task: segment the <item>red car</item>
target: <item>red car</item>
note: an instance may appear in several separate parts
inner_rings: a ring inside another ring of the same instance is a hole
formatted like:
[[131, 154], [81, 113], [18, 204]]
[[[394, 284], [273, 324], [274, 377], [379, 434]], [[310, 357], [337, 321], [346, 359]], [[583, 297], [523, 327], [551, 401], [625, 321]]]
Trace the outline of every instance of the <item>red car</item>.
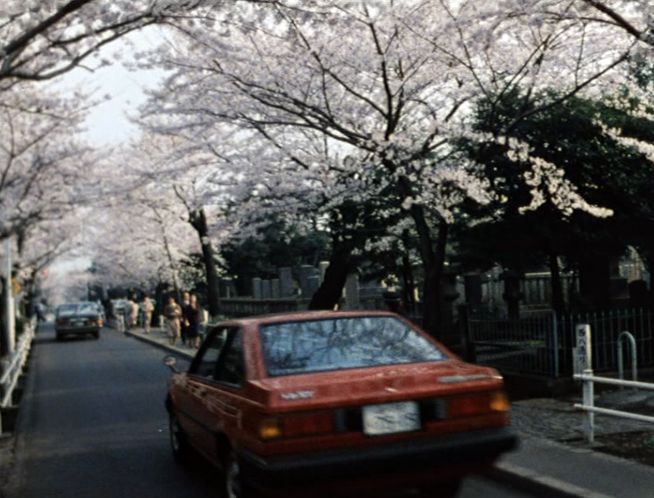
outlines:
[[309, 485], [324, 490], [337, 483], [340, 491], [366, 482], [385, 483], [388, 479], [407, 478], [417, 487], [438, 493], [434, 496], [455, 495], [464, 475], [490, 466], [500, 454], [513, 448], [518, 441], [509, 426], [509, 405], [500, 375], [493, 369], [465, 363], [406, 319], [392, 313], [363, 311], [359, 312], [308, 312], [249, 318], [221, 323], [210, 331], [186, 373], [176, 372], [172, 356], [164, 361], [174, 370], [166, 403], [170, 419], [170, 438], [175, 459], [184, 460], [192, 447], [224, 471], [227, 498], [246, 498], [262, 492], [291, 486], [304, 489]]

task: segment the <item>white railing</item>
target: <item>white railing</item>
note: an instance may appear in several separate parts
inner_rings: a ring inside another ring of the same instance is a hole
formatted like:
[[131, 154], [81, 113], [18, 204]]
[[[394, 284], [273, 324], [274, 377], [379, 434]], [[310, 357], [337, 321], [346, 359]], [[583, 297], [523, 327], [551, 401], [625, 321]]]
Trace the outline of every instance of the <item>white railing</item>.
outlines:
[[[33, 324], [27, 324], [17, 343], [15, 351], [5, 360], [0, 379], [0, 409], [3, 409], [11, 406], [13, 392], [17, 384], [19, 378], [27, 361], [31, 347], [35, 328]], [[0, 410], [0, 435], [2, 433], [2, 414]]]
[[654, 384], [636, 381], [627, 381], [620, 379], [594, 376], [592, 369], [585, 369], [582, 374], [575, 374], [574, 379], [583, 381], [583, 393], [582, 404], [574, 404], [575, 409], [583, 410], [587, 412], [587, 417], [585, 421], [584, 428], [587, 440], [590, 444], [594, 442], [594, 417], [595, 413], [623, 418], [645, 422], [654, 423], [654, 417], [630, 412], [599, 407], [594, 406], [594, 383], [598, 383], [638, 389], [654, 390]]

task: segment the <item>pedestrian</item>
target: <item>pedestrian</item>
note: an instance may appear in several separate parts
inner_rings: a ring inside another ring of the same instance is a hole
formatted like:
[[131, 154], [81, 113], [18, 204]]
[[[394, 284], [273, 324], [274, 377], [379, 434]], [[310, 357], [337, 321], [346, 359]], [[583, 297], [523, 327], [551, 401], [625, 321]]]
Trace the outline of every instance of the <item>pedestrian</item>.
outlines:
[[187, 344], [188, 340], [187, 333], [188, 335], [189, 322], [187, 318], [189, 303], [190, 305], [190, 296], [189, 292], [184, 291], [182, 295], [182, 300], [181, 307], [182, 311], [181, 330], [181, 338], [183, 344]]
[[128, 301], [129, 323], [129, 328], [136, 327], [138, 324], [139, 304], [135, 300], [130, 298]]
[[149, 334], [151, 325], [152, 316], [154, 309], [153, 303], [152, 302], [146, 293], [144, 293], [142, 301], [140, 305], [140, 309], [142, 314], [143, 320], [143, 328], [145, 334]]
[[118, 333], [125, 333], [125, 322], [123, 308], [119, 308], [118, 301], [110, 301], [110, 317]]
[[200, 327], [203, 320], [203, 311], [201, 307], [197, 302], [197, 298], [195, 294], [190, 294], [189, 300], [189, 304], [185, 310], [185, 319], [188, 324], [187, 331], [187, 345], [196, 349], [198, 349], [200, 345]]
[[36, 307], [37, 321], [40, 322], [45, 322], [46, 320], [46, 307], [43, 301], [41, 301], [37, 303]]
[[166, 327], [171, 345], [175, 345], [180, 336], [180, 324], [182, 316], [182, 310], [171, 295], [168, 299], [167, 304], [164, 309], [164, 315], [166, 322]]
[[120, 312], [122, 313], [125, 330], [129, 329], [130, 324], [131, 310], [131, 304], [129, 299], [121, 300], [121, 305]]

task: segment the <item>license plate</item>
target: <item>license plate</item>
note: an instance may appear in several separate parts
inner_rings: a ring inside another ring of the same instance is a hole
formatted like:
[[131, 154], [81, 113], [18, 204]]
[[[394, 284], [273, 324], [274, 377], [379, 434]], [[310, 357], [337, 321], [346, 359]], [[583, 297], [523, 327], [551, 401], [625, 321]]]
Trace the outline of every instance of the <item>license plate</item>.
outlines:
[[378, 435], [412, 431], [419, 430], [421, 426], [419, 408], [416, 402], [409, 401], [376, 405], [371, 405], [363, 407], [363, 425], [364, 433], [368, 435]]

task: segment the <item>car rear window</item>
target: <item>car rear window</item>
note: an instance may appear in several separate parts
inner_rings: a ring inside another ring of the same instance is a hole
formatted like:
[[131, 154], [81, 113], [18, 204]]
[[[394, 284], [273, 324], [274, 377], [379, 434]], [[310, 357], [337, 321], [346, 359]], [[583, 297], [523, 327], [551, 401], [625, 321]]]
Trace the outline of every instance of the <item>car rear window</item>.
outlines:
[[57, 316], [71, 315], [75, 314], [77, 310], [77, 305], [75, 304], [65, 304], [67, 305], [62, 305], [57, 308]]
[[435, 345], [405, 323], [393, 317], [356, 317], [268, 324], [260, 327], [260, 335], [268, 376], [281, 376], [314, 372], [410, 363], [441, 361], [446, 357]]

